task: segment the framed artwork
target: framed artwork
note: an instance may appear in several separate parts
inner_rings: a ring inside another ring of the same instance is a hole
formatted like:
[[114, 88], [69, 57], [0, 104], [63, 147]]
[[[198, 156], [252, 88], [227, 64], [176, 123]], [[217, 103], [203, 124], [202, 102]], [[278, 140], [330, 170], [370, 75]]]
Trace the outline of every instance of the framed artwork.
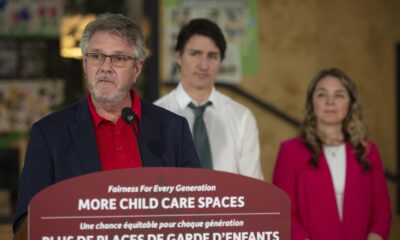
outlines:
[[59, 30], [60, 20], [63, 13], [62, 8], [63, 0], [37, 0], [33, 1], [29, 0], [9, 1], [4, 1], [0, 1], [0, 36], [21, 36], [28, 37], [26, 36], [55, 37], [59, 37]]

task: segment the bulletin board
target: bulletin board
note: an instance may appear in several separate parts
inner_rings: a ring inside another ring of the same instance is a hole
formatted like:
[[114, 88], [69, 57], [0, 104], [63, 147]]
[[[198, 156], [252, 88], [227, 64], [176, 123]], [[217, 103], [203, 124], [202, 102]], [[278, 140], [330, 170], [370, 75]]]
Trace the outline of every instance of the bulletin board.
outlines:
[[54, 80], [56, 79], [46, 80], [26, 79], [22, 80], [18, 79], [16, 80], [11, 79], [0, 81], [0, 133], [21, 132], [28, 132], [34, 122], [38, 120], [51, 111], [55, 107], [59, 106], [63, 103], [64, 97], [64, 82], [61, 80]]
[[194, 18], [207, 18], [217, 23], [222, 30], [227, 41], [227, 48], [225, 60], [222, 63], [217, 81], [230, 84], [234, 84], [240, 82], [243, 75], [254, 74], [259, 71], [259, 53], [257, 0], [221, 0], [217, 1], [213, 0], [163, 0], [161, 7], [162, 11], [161, 16], [161, 46], [162, 56], [161, 71], [164, 81], [169, 82], [177, 82], [179, 79], [179, 71], [175, 62], [175, 46], [178, 33], [182, 26]]
[[62, 0], [20, 0], [16, 1], [4, 0], [0, 0], [0, 36], [29, 36], [52, 37], [58, 37], [59, 33], [60, 20], [63, 12], [62, 9]]
[[60, 61], [58, 54], [58, 40], [43, 38], [26, 37], [22, 38], [18, 37], [1, 37], [0, 42], [0, 82], [0, 148], [6, 149], [12, 146], [12, 144], [21, 139], [25, 139], [33, 123], [64, 103], [65, 95], [65, 81], [60, 77], [61, 73], [59, 69]]

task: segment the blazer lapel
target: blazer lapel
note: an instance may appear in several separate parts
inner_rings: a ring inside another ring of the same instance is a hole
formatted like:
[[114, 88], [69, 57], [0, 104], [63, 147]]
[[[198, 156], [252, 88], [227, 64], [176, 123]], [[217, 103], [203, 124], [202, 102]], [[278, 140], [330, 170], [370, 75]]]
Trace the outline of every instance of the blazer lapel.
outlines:
[[164, 163], [163, 150], [163, 146], [164, 144], [161, 139], [160, 126], [161, 125], [160, 121], [157, 117], [153, 115], [150, 108], [147, 103], [141, 101], [142, 105], [142, 119], [139, 124], [140, 138], [142, 148], [143, 156], [143, 167], [160, 166], [169, 166], [165, 161]]
[[304, 186], [306, 190], [307, 197], [309, 204], [310, 208], [309, 209], [312, 220], [309, 224], [329, 224], [332, 229], [336, 229], [338, 232], [332, 235], [333, 236], [340, 234], [341, 222], [339, 216], [333, 182], [330, 171], [327, 161], [323, 152], [322, 152], [318, 160], [319, 165], [318, 168], [308, 167], [309, 171], [307, 171], [306, 181], [304, 182]]
[[346, 169], [345, 190], [343, 204], [343, 220], [351, 224], [351, 219], [353, 216], [352, 212], [354, 199], [358, 199], [357, 197], [360, 190], [361, 184], [360, 186], [358, 180], [357, 176], [361, 175], [356, 171], [361, 171], [355, 154], [351, 144], [347, 143], [346, 146]]
[[332, 216], [336, 216], [334, 218], [336, 223], [338, 224], [342, 223], [339, 216], [338, 207], [337, 203], [335, 190], [333, 182], [332, 174], [327, 161], [325, 154], [321, 154], [320, 161], [321, 165], [321, 169], [323, 172], [324, 179], [326, 186], [326, 203], [331, 212]]
[[84, 173], [88, 173], [102, 170], [101, 169], [100, 160], [98, 152], [95, 133], [89, 110], [88, 105], [87, 99], [85, 99], [79, 106], [76, 114], [75, 123], [70, 125], [70, 129], [74, 144], [80, 160], [82, 168]]

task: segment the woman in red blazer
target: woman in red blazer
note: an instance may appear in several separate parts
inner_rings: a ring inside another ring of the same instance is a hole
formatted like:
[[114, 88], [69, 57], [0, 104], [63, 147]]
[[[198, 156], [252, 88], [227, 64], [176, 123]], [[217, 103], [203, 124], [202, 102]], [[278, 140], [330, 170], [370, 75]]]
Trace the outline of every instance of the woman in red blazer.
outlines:
[[363, 121], [356, 88], [352, 80], [341, 71], [337, 69], [328, 69], [320, 71], [309, 85], [306, 103], [306, 112], [301, 132], [298, 137], [283, 142], [278, 155], [273, 177], [273, 182], [287, 193], [291, 199], [292, 207], [292, 239], [331, 240], [360, 240], [387, 239], [390, 230], [391, 220], [390, 201], [381, 160], [376, 145], [366, 139], [366, 127]]

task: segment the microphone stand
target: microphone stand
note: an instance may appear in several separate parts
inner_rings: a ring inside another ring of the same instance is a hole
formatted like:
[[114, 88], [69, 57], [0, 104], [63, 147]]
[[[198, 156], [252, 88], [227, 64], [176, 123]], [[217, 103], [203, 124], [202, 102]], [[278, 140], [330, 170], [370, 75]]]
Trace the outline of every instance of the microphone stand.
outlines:
[[[129, 108], [124, 108], [122, 111], [122, 117], [126, 122], [130, 124], [134, 132], [139, 152], [142, 165], [144, 168], [144, 163], [142, 150], [140, 140], [134, 124], [135, 120], [137, 119], [133, 111]], [[138, 120], [138, 129], [140, 125]]]
[[[142, 165], [144, 167], [143, 155], [141, 145], [140, 140], [137, 133], [136, 129], [134, 125], [134, 120], [131, 124], [131, 125], [133, 129], [137, 144], [139, 151], [140, 156]], [[138, 129], [139, 127], [139, 120], [138, 122]]]

